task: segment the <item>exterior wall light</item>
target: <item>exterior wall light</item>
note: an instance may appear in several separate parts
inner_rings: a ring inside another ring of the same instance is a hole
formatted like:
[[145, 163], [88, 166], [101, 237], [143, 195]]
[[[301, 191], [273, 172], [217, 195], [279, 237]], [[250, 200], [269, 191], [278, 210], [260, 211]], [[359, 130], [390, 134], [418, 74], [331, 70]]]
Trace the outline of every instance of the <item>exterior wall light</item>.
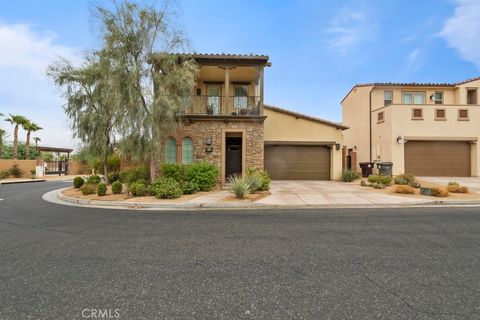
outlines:
[[407, 142], [407, 140], [401, 136], [399, 135], [396, 140], [398, 144], [405, 144], [403, 143]]
[[208, 137], [207, 137], [205, 142], [206, 144], [206, 145], [210, 146], [212, 143], [212, 137], [210, 136]]
[[340, 150], [341, 145], [338, 143], [336, 145], [335, 143], [335, 148], [336, 150]]

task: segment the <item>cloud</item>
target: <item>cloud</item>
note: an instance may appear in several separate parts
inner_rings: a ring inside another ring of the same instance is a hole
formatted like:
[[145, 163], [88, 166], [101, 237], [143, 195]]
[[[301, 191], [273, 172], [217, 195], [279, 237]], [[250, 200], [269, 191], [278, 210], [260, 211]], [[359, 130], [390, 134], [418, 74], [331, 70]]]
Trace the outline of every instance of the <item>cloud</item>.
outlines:
[[338, 10], [336, 14], [330, 22], [329, 26], [325, 32], [331, 36], [327, 43], [327, 47], [344, 55], [348, 54], [357, 49], [359, 45], [364, 44], [375, 38], [377, 31], [377, 26], [373, 21], [365, 8], [363, 8], [351, 5], [345, 5]]
[[421, 53], [421, 49], [420, 48], [416, 48], [410, 52], [407, 57], [407, 65], [409, 70], [416, 70], [420, 67], [420, 63], [419, 58]]
[[[57, 43], [57, 35], [51, 32], [37, 32], [31, 26], [24, 24], [8, 24], [0, 23], [0, 84], [0, 111], [5, 114], [21, 114], [38, 123], [45, 129], [37, 133], [45, 145], [60, 146], [70, 146], [74, 145], [62, 108], [64, 102], [51, 80], [46, 75], [47, 66], [61, 56], [74, 61], [79, 61], [78, 50]], [[3, 121], [0, 121], [1, 128], [11, 131], [11, 127]], [[23, 134], [19, 138], [24, 139]]]
[[480, 69], [480, 1], [476, 0], [456, 0], [456, 7], [453, 16], [447, 19], [440, 34], [445, 38], [449, 46], [455, 48], [459, 53], [462, 58], [475, 64], [478, 69]]

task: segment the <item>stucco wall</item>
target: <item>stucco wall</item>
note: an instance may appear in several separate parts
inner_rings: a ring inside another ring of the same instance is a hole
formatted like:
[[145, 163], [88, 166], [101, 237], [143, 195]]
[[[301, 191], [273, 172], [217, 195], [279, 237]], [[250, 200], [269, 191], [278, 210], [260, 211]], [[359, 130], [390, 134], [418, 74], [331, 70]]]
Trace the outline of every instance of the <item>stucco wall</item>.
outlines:
[[36, 165], [37, 161], [35, 160], [17, 160], [5, 159], [1, 159], [0, 162], [0, 171], [7, 170], [8, 170], [16, 163], [20, 169], [24, 172], [23, 173], [22, 177], [31, 177], [31, 170], [35, 170]]
[[[264, 113], [267, 117], [264, 124], [264, 141], [318, 142], [330, 142], [337, 143], [341, 145], [343, 140], [342, 134], [342, 130], [333, 126], [286, 114], [271, 109], [265, 108]], [[331, 157], [331, 175], [332, 179], [339, 179], [341, 175], [342, 165], [342, 152], [332, 147]]]

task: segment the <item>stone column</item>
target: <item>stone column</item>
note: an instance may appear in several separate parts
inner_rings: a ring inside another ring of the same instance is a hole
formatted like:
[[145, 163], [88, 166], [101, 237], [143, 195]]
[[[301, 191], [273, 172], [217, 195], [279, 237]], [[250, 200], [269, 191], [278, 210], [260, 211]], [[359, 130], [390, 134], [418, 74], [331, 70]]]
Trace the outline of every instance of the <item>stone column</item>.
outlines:
[[263, 65], [260, 69], [260, 107], [260, 115], [263, 115], [264, 107], [264, 68]]
[[221, 114], [228, 114], [230, 109], [229, 103], [230, 99], [229, 100], [230, 94], [230, 82], [229, 73], [230, 69], [229, 67], [225, 67], [225, 80], [224, 86], [225, 84], [224, 100], [222, 104], [222, 107]]

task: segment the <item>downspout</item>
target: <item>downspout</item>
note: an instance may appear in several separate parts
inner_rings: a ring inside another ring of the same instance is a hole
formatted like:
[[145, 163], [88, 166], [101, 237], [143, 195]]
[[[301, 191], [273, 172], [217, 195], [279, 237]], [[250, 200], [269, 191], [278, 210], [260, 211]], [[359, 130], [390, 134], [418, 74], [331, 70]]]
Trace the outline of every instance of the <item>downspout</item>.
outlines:
[[372, 160], [372, 118], [372, 93], [375, 87], [374, 86], [370, 89], [369, 96], [369, 161], [371, 164]]

